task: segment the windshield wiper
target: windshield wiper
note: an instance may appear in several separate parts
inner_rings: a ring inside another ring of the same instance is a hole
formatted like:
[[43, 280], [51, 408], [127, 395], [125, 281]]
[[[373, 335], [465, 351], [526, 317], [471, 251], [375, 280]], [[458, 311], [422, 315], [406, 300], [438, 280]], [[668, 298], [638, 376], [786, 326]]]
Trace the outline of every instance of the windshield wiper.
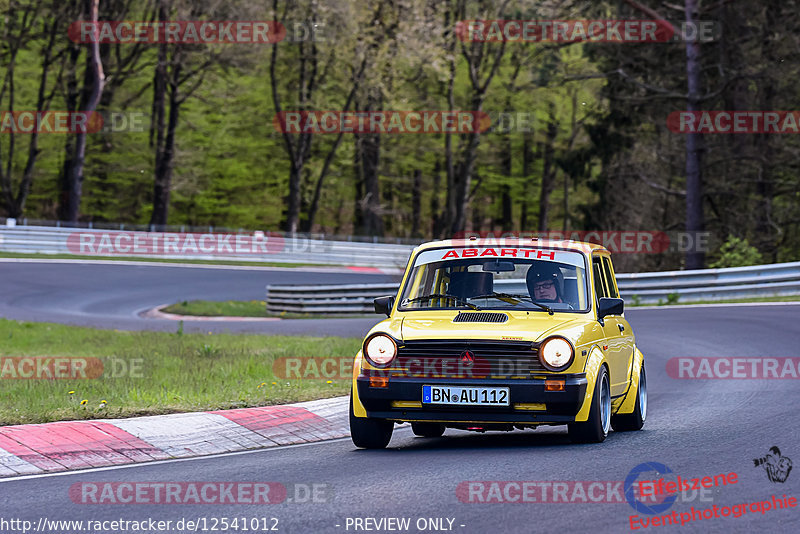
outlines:
[[554, 313], [553, 309], [548, 306], [539, 303], [535, 301], [528, 295], [519, 295], [503, 293], [494, 292], [490, 294], [481, 295], [471, 298], [497, 298], [516, 305], [521, 302], [522, 299], [526, 299], [530, 301], [530, 303], [545, 311], [547, 311], [549, 315], [553, 315]]
[[406, 299], [400, 304], [403, 306], [415, 302], [434, 299], [438, 298], [455, 300], [457, 304], [460, 303], [469, 308], [475, 310], [481, 310], [478, 306], [468, 302], [464, 299], [460, 297], [454, 295], [438, 294], [431, 294], [418, 297], [411, 299]]

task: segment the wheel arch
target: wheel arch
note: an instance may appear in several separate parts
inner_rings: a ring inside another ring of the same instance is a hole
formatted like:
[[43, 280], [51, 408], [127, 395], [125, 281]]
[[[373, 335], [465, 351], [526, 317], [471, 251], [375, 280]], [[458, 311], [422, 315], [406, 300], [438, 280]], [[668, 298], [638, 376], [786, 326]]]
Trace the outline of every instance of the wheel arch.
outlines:
[[640, 371], [644, 364], [644, 357], [638, 347], [634, 348], [633, 364], [631, 367], [631, 375], [628, 382], [628, 387], [625, 394], [618, 403], [617, 409], [612, 411], [613, 414], [630, 414], [634, 412], [639, 390], [639, 383], [641, 374]]
[[610, 367], [604, 355], [598, 346], [593, 346], [586, 362], [585, 369], [587, 380], [586, 392], [584, 398], [583, 404], [575, 417], [575, 422], [584, 422], [588, 420], [590, 410], [594, 393], [596, 381], [601, 367], [605, 367], [610, 379]]

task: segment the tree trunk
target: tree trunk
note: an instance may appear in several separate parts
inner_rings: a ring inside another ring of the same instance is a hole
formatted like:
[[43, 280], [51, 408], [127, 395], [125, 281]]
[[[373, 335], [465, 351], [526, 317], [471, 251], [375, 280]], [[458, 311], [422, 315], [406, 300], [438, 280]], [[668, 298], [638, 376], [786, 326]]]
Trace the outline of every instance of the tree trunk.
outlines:
[[[178, 89], [177, 84], [171, 84], [169, 94], [169, 117], [163, 146], [157, 153], [155, 171], [153, 209], [150, 224], [158, 227], [167, 225], [173, 170], [175, 143], [175, 133], [178, 123], [180, 103], [177, 96]], [[179, 75], [180, 68], [176, 66], [176, 79]]]
[[[67, 157], [63, 168], [61, 198], [62, 203], [59, 207], [59, 219], [66, 222], [75, 223], [78, 219], [82, 194], [87, 131], [74, 132], [74, 144], [70, 149], [68, 140]], [[87, 43], [87, 53], [82, 95], [78, 111], [85, 114], [88, 123], [89, 118], [97, 108], [104, 88], [105, 80], [98, 42]], [[98, 8], [99, 0], [84, 0], [85, 10], [92, 22], [96, 23], [98, 19]]]
[[[509, 183], [504, 183], [501, 187], [501, 225], [503, 233], [511, 232], [514, 226], [513, 221], [513, 210], [511, 192], [511, 187]], [[503, 148], [500, 165], [502, 174], [510, 181], [512, 177], [512, 142], [510, 136], [505, 136], [503, 140]]]
[[[704, 149], [703, 135], [699, 133], [688, 133], [686, 141], [686, 231], [692, 234], [695, 244], [697, 233], [704, 231], [703, 197], [702, 184], [702, 157]], [[687, 40], [686, 44], [688, 95], [688, 101], [687, 110], [691, 112], [698, 111], [701, 97], [701, 79], [700, 46], [699, 41]], [[686, 252], [686, 269], [703, 269], [705, 262], [705, 252], [694, 247]], [[693, 24], [697, 8], [697, 0], [685, 0], [685, 17], [690, 28]]]
[[533, 143], [532, 134], [525, 132], [523, 136], [522, 156], [523, 160], [522, 164], [523, 184], [524, 192], [521, 196], [520, 231], [525, 232], [528, 227], [528, 193], [533, 190], [533, 184], [530, 178], [532, 164], [534, 160], [534, 156], [531, 147]]
[[379, 134], [366, 133], [358, 135], [356, 139], [356, 149], [359, 155], [360, 167], [360, 175], [363, 180], [363, 197], [359, 200], [363, 217], [364, 235], [382, 236], [384, 232], [382, 217], [381, 200], [378, 168], [380, 156], [380, 141]]
[[417, 238], [421, 237], [420, 229], [421, 213], [421, 184], [422, 180], [421, 178], [422, 174], [421, 170], [417, 169], [413, 173], [412, 194], [412, 222], [411, 237]]
[[443, 231], [443, 225], [444, 219], [441, 210], [440, 205], [441, 165], [440, 161], [437, 157], [433, 171], [433, 179], [431, 201], [431, 212], [432, 216], [431, 227], [431, 237], [437, 237], [441, 235]]
[[541, 189], [539, 203], [538, 232], [545, 232], [548, 230], [549, 209], [549, 200], [554, 186], [555, 176], [554, 145], [558, 130], [554, 111], [551, 106], [550, 118], [547, 129], [546, 142], [544, 148], [544, 154]]

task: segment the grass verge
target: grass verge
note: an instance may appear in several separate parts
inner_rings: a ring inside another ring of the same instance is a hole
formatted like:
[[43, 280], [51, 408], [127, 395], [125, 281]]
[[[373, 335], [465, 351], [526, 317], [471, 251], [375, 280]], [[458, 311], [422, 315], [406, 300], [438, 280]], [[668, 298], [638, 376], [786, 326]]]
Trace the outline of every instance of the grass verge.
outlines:
[[[277, 358], [316, 355], [320, 358], [353, 358], [360, 345], [361, 339], [225, 334], [174, 334], [159, 332], [119, 332], [45, 323], [20, 322], [0, 319], [0, 425], [40, 423], [52, 421], [123, 417], [272, 405], [345, 395], [350, 389], [349, 381], [318, 379], [293, 380], [279, 379], [273, 372], [273, 363]], [[83, 379], [25, 379], [12, 377], [21, 369], [19, 357], [67, 357], [98, 358], [103, 362], [102, 377]]]
[[275, 317], [287, 319], [311, 319], [334, 318], [374, 317], [372, 314], [326, 314], [294, 313], [290, 312], [272, 313], [266, 311], [266, 302], [257, 300], [245, 301], [215, 301], [194, 300], [190, 301], [183, 301], [166, 307], [161, 310], [167, 313], [192, 316], [233, 317]]
[[162, 309], [163, 312], [181, 315], [201, 316], [268, 317], [265, 306], [265, 301], [254, 300], [246, 301], [218, 301], [193, 300], [191, 301], [183, 301], [166, 307]]

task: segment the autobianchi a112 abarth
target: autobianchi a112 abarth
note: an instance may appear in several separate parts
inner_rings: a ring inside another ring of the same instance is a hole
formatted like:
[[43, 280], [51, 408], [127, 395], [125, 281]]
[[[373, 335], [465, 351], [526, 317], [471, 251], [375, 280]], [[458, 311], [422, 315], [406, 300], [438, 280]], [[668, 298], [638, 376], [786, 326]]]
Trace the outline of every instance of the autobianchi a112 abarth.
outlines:
[[439, 437], [449, 428], [477, 431], [535, 428], [540, 425], [567, 425], [570, 438], [575, 442], [603, 442], [612, 426], [615, 431], [640, 430], [648, 412], [644, 357], [635, 344], [633, 332], [624, 317], [609, 251], [599, 245], [569, 241], [533, 240], [449, 240], [424, 244], [413, 251], [397, 296], [375, 298], [375, 311], [389, 316], [370, 330], [354, 362], [349, 424], [354, 445], [363, 448], [383, 448], [389, 443], [395, 423], [410, 422], [416, 436]]

